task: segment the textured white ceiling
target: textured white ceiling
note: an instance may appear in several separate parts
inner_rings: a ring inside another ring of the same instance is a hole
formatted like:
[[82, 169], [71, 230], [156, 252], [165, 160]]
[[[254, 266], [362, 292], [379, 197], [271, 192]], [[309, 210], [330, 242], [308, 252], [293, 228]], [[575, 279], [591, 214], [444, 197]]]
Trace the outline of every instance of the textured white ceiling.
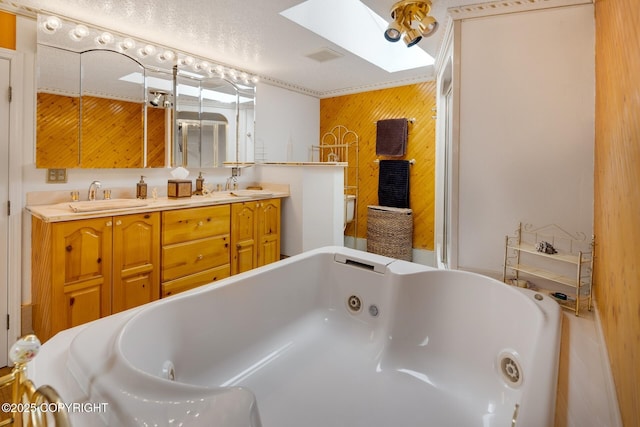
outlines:
[[[63, 0], [0, 0], [0, 5], [16, 5], [56, 14], [169, 47], [184, 51], [256, 74], [266, 79], [279, 81], [305, 92], [321, 97], [431, 79], [434, 75], [432, 67], [392, 73], [380, 69], [279, 15], [284, 10], [301, 2], [301, 0]], [[479, 0], [434, 0], [432, 13], [442, 24], [435, 35], [420, 42], [417, 46], [435, 57], [440, 43], [446, 22], [446, 8], [484, 2]], [[390, 7], [396, 0], [361, 0], [368, 6], [384, 18], [388, 18]], [[329, 48], [344, 55], [336, 59], [320, 63], [305, 56], [323, 48]]]

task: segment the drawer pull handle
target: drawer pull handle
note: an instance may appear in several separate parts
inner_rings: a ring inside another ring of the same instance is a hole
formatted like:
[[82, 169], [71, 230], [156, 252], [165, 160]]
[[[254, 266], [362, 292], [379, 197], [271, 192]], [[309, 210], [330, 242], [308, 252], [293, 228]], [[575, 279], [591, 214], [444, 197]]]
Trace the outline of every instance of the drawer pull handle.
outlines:
[[202, 260], [204, 258], [202, 254], [200, 254], [197, 256], [197, 260]]
[[73, 306], [75, 302], [75, 298], [73, 297], [71, 297], [69, 301], [69, 305], [72, 306]]
[[150, 214], [145, 214], [144, 217], [145, 219], [149, 219], [150, 218]]
[[122, 224], [122, 221], [121, 220], [117, 220], [116, 223], [117, 227], [118, 226]]
[[112, 221], [107, 221], [106, 224], [107, 228], [108, 227], [112, 226]]
[[198, 223], [198, 227], [202, 227], [204, 225], [203, 221], [199, 221]]
[[69, 246], [65, 246], [67, 247], [65, 248], [67, 252], [71, 252], [73, 248], [72, 249], [72, 245], [67, 245]]

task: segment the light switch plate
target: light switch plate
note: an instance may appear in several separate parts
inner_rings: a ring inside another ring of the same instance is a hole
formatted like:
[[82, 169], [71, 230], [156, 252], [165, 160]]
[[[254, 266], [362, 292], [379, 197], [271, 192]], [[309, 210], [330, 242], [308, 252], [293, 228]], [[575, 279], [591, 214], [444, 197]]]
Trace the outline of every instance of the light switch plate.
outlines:
[[46, 182], [49, 183], [66, 183], [67, 181], [67, 170], [63, 168], [58, 168], [60, 169], [47, 169], [47, 173]]

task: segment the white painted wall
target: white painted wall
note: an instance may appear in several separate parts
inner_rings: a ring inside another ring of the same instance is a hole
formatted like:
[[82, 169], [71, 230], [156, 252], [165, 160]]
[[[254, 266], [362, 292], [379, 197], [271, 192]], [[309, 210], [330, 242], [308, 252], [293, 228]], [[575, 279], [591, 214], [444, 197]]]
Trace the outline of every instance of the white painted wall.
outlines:
[[313, 249], [330, 245], [343, 246], [344, 206], [344, 167], [328, 165], [278, 165], [263, 164], [256, 166], [259, 180], [263, 182], [289, 184], [291, 196], [282, 200], [282, 214], [281, 253], [288, 256], [295, 255]]
[[259, 83], [256, 90], [257, 95], [256, 114], [256, 147], [265, 147], [265, 160], [271, 162], [284, 162], [288, 161], [303, 162], [310, 161], [310, 155], [311, 145], [319, 145], [320, 107], [320, 99], [263, 83]]
[[458, 267], [501, 276], [504, 250], [504, 235], [513, 233], [520, 221], [542, 226], [551, 223], [556, 223], [568, 231], [581, 231], [591, 235], [593, 228], [593, 175], [595, 75], [594, 70], [594, 12], [591, 4], [463, 20], [461, 24], [460, 50], [459, 65], [460, 69]]

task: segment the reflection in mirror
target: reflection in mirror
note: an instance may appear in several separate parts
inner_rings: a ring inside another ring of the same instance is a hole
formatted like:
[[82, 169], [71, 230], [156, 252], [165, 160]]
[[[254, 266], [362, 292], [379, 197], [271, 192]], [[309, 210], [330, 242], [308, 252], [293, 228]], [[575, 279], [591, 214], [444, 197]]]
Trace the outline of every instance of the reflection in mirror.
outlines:
[[238, 116], [238, 127], [237, 150], [235, 158], [237, 163], [253, 163], [255, 160], [254, 128], [255, 129], [255, 87], [238, 86], [238, 97], [239, 101]]
[[144, 123], [145, 103], [144, 70], [141, 64], [127, 56], [116, 52], [103, 50], [92, 50], [81, 53], [81, 148], [80, 165], [84, 168], [140, 168], [144, 167]]
[[187, 149], [191, 140], [191, 145], [199, 146], [200, 142], [199, 122], [200, 120], [200, 81], [191, 78], [178, 75], [176, 78], [176, 95], [175, 112], [176, 116], [175, 137], [173, 141], [172, 160], [171, 165], [186, 167], [188, 162]]
[[79, 167], [80, 157], [79, 126], [80, 99], [79, 95], [80, 67], [80, 55], [74, 52], [41, 45], [37, 46], [37, 84], [36, 167], [63, 168]]
[[235, 149], [237, 118], [237, 93], [236, 88], [226, 80], [219, 78], [204, 79], [201, 85], [201, 120], [207, 124], [203, 129], [209, 130], [208, 134], [214, 136], [212, 149], [215, 154], [216, 163], [216, 167], [223, 166], [224, 162], [231, 161], [235, 161]]
[[163, 167], [171, 164], [170, 151], [173, 135], [173, 74], [165, 72], [146, 69], [146, 84], [148, 97], [146, 123], [146, 136], [145, 167]]
[[176, 116], [177, 120], [173, 159], [173, 166], [208, 167], [220, 167], [231, 157], [235, 161], [235, 148], [231, 147], [233, 141], [232, 136], [235, 129], [237, 105], [237, 96], [235, 87], [225, 80], [215, 78], [205, 79], [201, 81], [187, 76], [178, 75], [176, 79], [176, 91], [177, 95], [176, 110]]

